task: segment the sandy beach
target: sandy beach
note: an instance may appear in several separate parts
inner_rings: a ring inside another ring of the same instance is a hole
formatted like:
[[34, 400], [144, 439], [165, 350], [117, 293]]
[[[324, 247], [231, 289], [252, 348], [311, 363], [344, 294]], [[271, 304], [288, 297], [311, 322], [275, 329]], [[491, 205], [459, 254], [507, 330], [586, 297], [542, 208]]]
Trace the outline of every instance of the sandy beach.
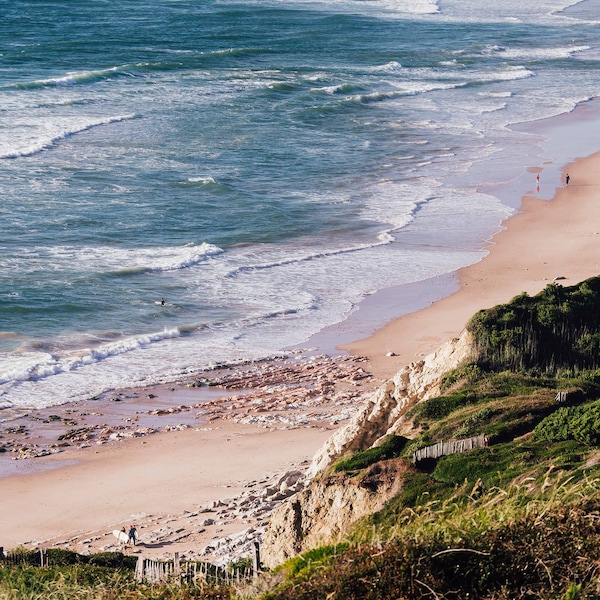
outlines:
[[65, 438], [51, 449], [61, 451], [19, 462], [44, 466], [3, 473], [0, 546], [67, 547], [82, 553], [120, 548], [111, 531], [134, 523], [140, 534], [140, 544], [125, 551], [161, 557], [173, 552], [200, 556], [235, 543], [235, 533], [260, 531], [271, 508], [295, 490], [301, 473], [319, 447], [359, 404], [362, 393], [372, 390], [406, 364], [429, 353], [450, 337], [457, 336], [475, 311], [507, 301], [523, 291], [534, 295], [555, 279], [566, 286], [600, 273], [600, 153], [565, 166], [571, 181], [549, 202], [536, 198], [536, 172], [543, 186], [543, 169], [530, 168], [532, 192], [523, 199], [522, 211], [506, 220], [503, 230], [494, 237], [486, 258], [458, 272], [459, 290], [450, 296], [392, 322], [368, 338], [345, 346], [351, 356], [334, 358], [298, 357], [272, 365], [251, 365], [241, 372], [209, 375], [211, 386], [164, 386], [152, 389], [124, 391], [119, 398], [103, 398], [91, 404], [44, 415], [48, 431], [39, 439], [31, 415], [14, 422], [13, 435], [2, 434], [4, 444], [30, 432], [25, 444], [51, 447], [50, 439], [59, 431], [81, 431], [82, 439]]
[[[64, 547], [83, 553], [120, 550], [150, 557], [172, 557], [173, 551], [188, 557], [217, 559], [247, 554], [253, 540], [260, 537], [270, 512], [302, 485], [303, 474], [316, 450], [356, 409], [363, 393], [380, 383], [371, 379], [364, 359], [347, 356], [333, 357], [297, 354], [286, 359], [253, 363], [221, 371], [217, 370], [185, 382], [140, 389], [123, 390], [84, 402], [30, 412], [11, 421], [0, 437], [5, 452], [0, 455], [0, 483], [2, 487], [1, 546], [8, 550], [22, 544], [28, 547]], [[139, 545], [123, 547], [111, 532], [134, 524], [138, 530]]]

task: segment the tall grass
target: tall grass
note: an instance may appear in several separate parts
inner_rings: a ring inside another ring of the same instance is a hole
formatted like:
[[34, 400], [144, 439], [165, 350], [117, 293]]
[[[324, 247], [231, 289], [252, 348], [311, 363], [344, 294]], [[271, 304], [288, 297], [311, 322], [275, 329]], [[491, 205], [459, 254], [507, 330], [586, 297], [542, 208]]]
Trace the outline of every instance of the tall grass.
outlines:
[[384, 538], [374, 526], [369, 532], [363, 527], [363, 539], [355, 538], [355, 543], [344, 552], [329, 556], [306, 572], [300, 571], [277, 590], [264, 596], [270, 600], [325, 598], [351, 600], [457, 599], [476, 598], [490, 600], [581, 598], [596, 598], [600, 563], [600, 478], [583, 478], [577, 481], [567, 475], [550, 470], [539, 477], [524, 478], [503, 489], [491, 488], [477, 498], [472, 497], [472, 485], [465, 483], [450, 498], [424, 500], [420, 505], [403, 511]]
[[233, 591], [231, 587], [200, 584], [193, 586], [183, 586], [175, 583], [155, 585], [135, 583], [132, 572], [95, 567], [84, 565], [41, 568], [26, 565], [18, 566], [0, 566], [0, 600], [7, 600], [189, 600], [193, 599], [214, 600], [228, 600], [233, 597]]

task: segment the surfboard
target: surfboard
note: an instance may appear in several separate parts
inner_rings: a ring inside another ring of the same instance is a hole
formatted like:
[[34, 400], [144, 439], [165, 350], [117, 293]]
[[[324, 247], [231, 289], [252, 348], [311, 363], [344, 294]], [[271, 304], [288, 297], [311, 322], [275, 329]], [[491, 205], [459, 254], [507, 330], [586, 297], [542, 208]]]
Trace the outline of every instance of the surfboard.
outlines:
[[127, 543], [128, 539], [128, 535], [126, 532], [119, 530], [113, 530], [112, 534], [120, 541], [124, 543]]

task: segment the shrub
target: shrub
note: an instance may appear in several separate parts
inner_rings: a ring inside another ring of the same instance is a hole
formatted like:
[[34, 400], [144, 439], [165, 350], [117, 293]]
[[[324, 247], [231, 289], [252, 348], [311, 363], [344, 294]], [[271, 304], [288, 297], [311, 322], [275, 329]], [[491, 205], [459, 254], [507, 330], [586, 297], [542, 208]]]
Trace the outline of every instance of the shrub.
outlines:
[[387, 460], [398, 457], [402, 452], [405, 447], [408, 440], [402, 436], [389, 435], [380, 446], [374, 447], [357, 453], [349, 457], [345, 457], [338, 460], [333, 467], [334, 472], [346, 472], [358, 471], [366, 468], [373, 464], [382, 460]]
[[87, 559], [88, 564], [102, 567], [134, 570], [138, 559], [134, 556], [127, 556], [119, 552], [103, 552], [89, 555]]
[[590, 446], [600, 445], [600, 401], [588, 405], [571, 407], [562, 407], [544, 419], [534, 430], [534, 439], [556, 442], [570, 440], [575, 440]]
[[518, 370], [536, 370], [543, 373], [554, 372], [561, 369], [573, 371], [600, 367], [600, 278], [594, 277], [574, 286], [565, 288], [555, 283], [550, 284], [539, 294], [533, 297], [523, 294], [516, 297], [509, 303], [477, 312], [466, 325], [474, 339], [478, 365], [486, 370], [497, 371], [505, 369]]

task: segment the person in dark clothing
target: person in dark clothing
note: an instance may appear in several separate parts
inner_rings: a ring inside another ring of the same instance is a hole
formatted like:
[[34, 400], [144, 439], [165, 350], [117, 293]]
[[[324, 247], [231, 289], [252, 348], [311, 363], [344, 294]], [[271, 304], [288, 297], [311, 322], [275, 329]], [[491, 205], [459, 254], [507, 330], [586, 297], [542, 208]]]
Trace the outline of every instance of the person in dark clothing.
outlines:
[[137, 535], [137, 531], [134, 525], [130, 525], [130, 528], [128, 532], [128, 543], [130, 543], [134, 545], [136, 544]]

